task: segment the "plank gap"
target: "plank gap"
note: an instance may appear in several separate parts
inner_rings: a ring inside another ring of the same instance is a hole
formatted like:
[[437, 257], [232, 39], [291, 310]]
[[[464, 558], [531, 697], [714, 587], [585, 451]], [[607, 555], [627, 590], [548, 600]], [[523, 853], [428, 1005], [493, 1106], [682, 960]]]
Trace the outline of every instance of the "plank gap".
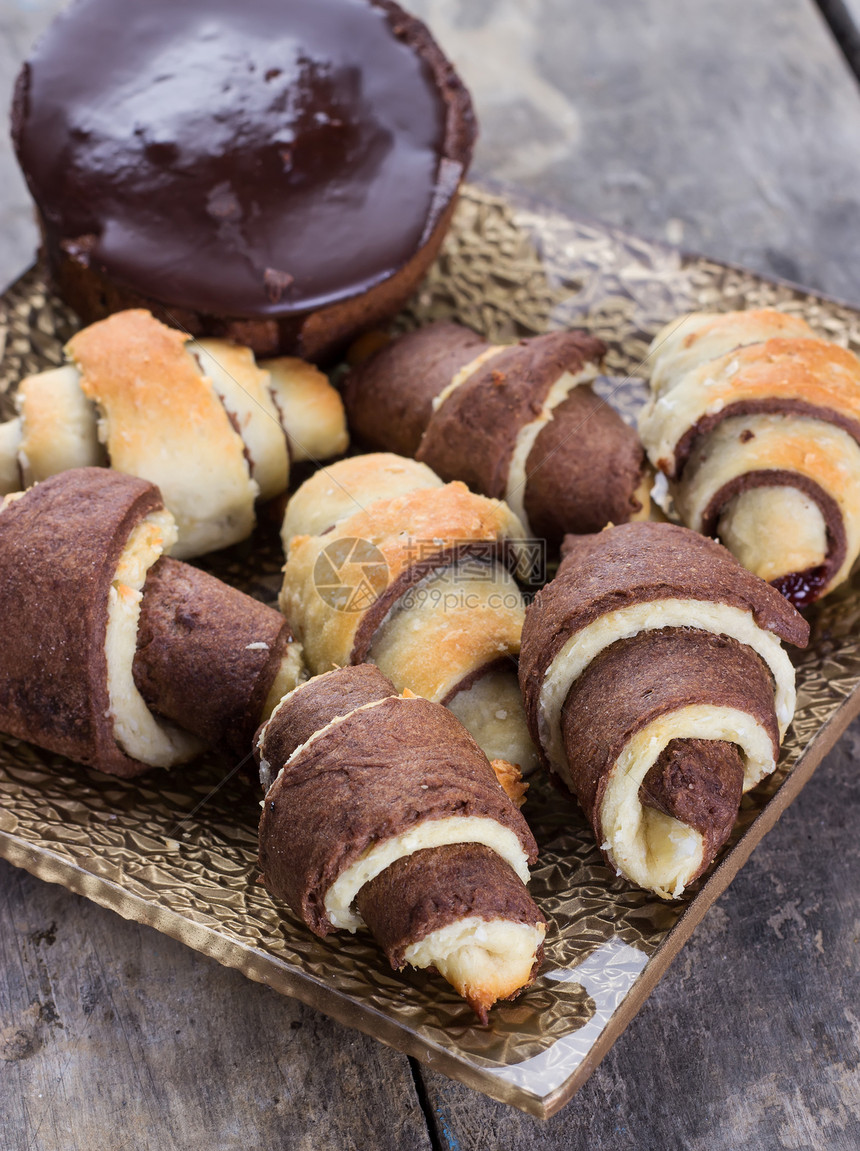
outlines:
[[449, 1151], [450, 1145], [450, 1140], [442, 1141], [436, 1116], [424, 1082], [419, 1061], [412, 1057], [407, 1057], [413, 1080], [418, 1102], [424, 1116], [432, 1151]]
[[839, 47], [856, 78], [860, 81], [860, 29], [851, 10], [844, 0], [815, 0]]

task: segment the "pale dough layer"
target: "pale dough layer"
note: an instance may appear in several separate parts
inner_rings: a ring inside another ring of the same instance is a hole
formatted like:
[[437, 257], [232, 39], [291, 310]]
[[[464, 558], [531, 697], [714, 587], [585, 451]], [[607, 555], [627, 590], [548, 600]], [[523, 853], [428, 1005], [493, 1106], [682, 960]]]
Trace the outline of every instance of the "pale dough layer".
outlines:
[[693, 627], [714, 634], [728, 636], [753, 649], [769, 668], [775, 683], [775, 711], [782, 736], [794, 714], [795, 702], [794, 669], [776, 637], [756, 624], [751, 613], [726, 604], [684, 599], [667, 599], [637, 604], [605, 614], [573, 635], [561, 649], [548, 668], [541, 691], [539, 706], [541, 741], [552, 768], [572, 787], [565, 755], [561, 727], [562, 708], [574, 682], [598, 655], [616, 641], [633, 637], [641, 632], [669, 628]]
[[406, 949], [404, 955], [406, 962], [417, 968], [434, 967], [468, 1002], [490, 1007], [496, 1000], [507, 998], [528, 982], [546, 931], [545, 925], [515, 923], [502, 919], [487, 920], [473, 915], [432, 932]]
[[518, 766], [524, 776], [535, 771], [539, 764], [539, 757], [529, 734], [515, 667], [512, 662], [510, 666], [491, 669], [477, 680], [471, 687], [456, 694], [446, 706], [466, 728], [491, 761], [508, 761]]
[[260, 367], [269, 372], [269, 389], [288, 439], [290, 459], [295, 463], [306, 460], [317, 461], [331, 458], [345, 452], [349, 442], [345, 413], [341, 397], [322, 372], [313, 365], [297, 357], [280, 357], [260, 362]]
[[469, 563], [438, 569], [400, 598], [377, 632], [367, 658], [390, 679], [399, 692], [405, 687], [433, 702], [441, 702], [465, 678], [494, 661], [518, 655], [525, 612], [525, 602], [513, 577], [498, 564]]
[[491, 818], [475, 816], [449, 816], [439, 819], [427, 819], [400, 834], [380, 841], [370, 847], [361, 858], [344, 870], [326, 892], [324, 902], [326, 913], [333, 926], [354, 932], [364, 924], [353, 905], [356, 896], [365, 883], [373, 879], [398, 859], [422, 850], [456, 843], [479, 843], [491, 849], [509, 864], [525, 885], [529, 881], [527, 857], [516, 834]]
[[831, 411], [860, 423], [860, 361], [850, 352], [832, 343], [810, 339], [773, 339], [761, 344], [739, 348], [717, 359], [706, 362], [681, 376], [670, 390], [652, 397], [643, 410], [639, 424], [640, 434], [653, 465], [674, 479], [677, 470], [676, 448], [686, 433], [705, 417], [719, 415], [726, 407], [745, 402], [800, 402], [820, 409], [825, 423]]
[[62, 471], [80, 467], [104, 465], [107, 461], [104, 449], [98, 439], [97, 411], [81, 390], [79, 373], [72, 364], [27, 377], [19, 386], [15, 399], [21, 422], [21, 441], [18, 449], [24, 483], [28, 487]]
[[390, 453], [372, 453], [343, 460], [319, 470], [302, 485], [289, 501], [283, 523], [281, 537], [285, 554], [289, 555], [292, 539], [297, 536], [316, 536], [376, 502], [397, 497], [416, 490], [443, 487], [443, 481], [425, 464]]
[[521, 428], [517, 435], [509, 466], [505, 500], [522, 522], [527, 535], [531, 536], [532, 532], [527, 517], [524, 504], [528, 479], [526, 468], [528, 458], [541, 431], [552, 418], [554, 409], [560, 405], [578, 385], [592, 381], [597, 374], [597, 364], [589, 364], [577, 374], [565, 372], [555, 381], [548, 392], [539, 415]]
[[175, 540], [176, 530], [170, 513], [164, 510], [151, 513], [133, 530], [121, 554], [110, 590], [105, 645], [110, 710], [116, 742], [129, 757], [152, 766], [171, 767], [191, 759], [203, 749], [202, 742], [169, 722], [156, 718], [148, 708], [134, 683], [133, 663], [137, 645], [137, 632], [143, 588], [148, 570]]
[[770, 309], [759, 309], [727, 313], [691, 313], [679, 317], [663, 327], [652, 341], [648, 355], [651, 388], [654, 393], [660, 394], [669, 389], [686, 373], [710, 360], [716, 359], [739, 347], [760, 343], [771, 338], [815, 338], [815, 333], [802, 318]]
[[[681, 482], [671, 486], [677, 509], [685, 523], [700, 532], [703, 528], [703, 514], [714, 497], [726, 483], [750, 472], [780, 470], [807, 477], [822, 488], [837, 502], [846, 532], [847, 556], [827, 587], [832, 587], [846, 578], [860, 549], [860, 446], [846, 431], [826, 422], [806, 417], [764, 414], [730, 417], [721, 423], [697, 445], [688, 462]], [[749, 490], [733, 499], [721, 518], [719, 536], [745, 566], [767, 580], [795, 571], [802, 571], [823, 562], [827, 547], [824, 521], [816, 504], [796, 488], [773, 486]]]
[[768, 731], [751, 716], [737, 709], [695, 704], [660, 717], [641, 730], [628, 742], [611, 770], [600, 811], [603, 839], [602, 848], [618, 871], [640, 886], [654, 891], [663, 898], [677, 898], [702, 865], [703, 839], [698, 832], [663, 812], [643, 806], [639, 799], [639, 788], [646, 775], [671, 740], [689, 738], [718, 740], [738, 745], [744, 754], [744, 792], [753, 787], [774, 769], [773, 745]]
[[196, 359], [204, 376], [210, 381], [245, 446], [252, 478], [258, 485], [260, 498], [266, 500], [285, 492], [289, 481], [289, 458], [285, 436], [269, 386], [269, 373], [258, 367], [251, 349], [218, 339], [204, 339], [188, 343], [188, 350]]
[[135, 310], [118, 313], [77, 332], [66, 348], [81, 374], [81, 390], [101, 411], [99, 434], [114, 468], [157, 484], [178, 525], [179, 539], [172, 552], [175, 558], [186, 558], [224, 547], [247, 537], [254, 527], [254, 502], [258, 489], [250, 477], [242, 443], [210, 382], [202, 376], [196, 362], [185, 346], [186, 336], [159, 323], [147, 311]]

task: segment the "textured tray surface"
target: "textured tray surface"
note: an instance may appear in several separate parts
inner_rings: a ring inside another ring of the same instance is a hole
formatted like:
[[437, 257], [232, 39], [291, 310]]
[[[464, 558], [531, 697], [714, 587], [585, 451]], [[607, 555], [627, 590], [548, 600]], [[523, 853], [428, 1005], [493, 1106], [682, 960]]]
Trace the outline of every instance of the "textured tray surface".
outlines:
[[[206, 760], [172, 774], [156, 772], [132, 783], [109, 779], [17, 741], [0, 736], [0, 854], [47, 880], [58, 882], [362, 1029], [497, 1098], [538, 1114], [550, 1114], [569, 1098], [633, 1015], [686, 938], [860, 707], [860, 585], [856, 580], [810, 613], [814, 639], [798, 660], [798, 710], [775, 775], [744, 800], [742, 816], [716, 870], [672, 905], [632, 888], [605, 868], [576, 805], [542, 783], [534, 783], [525, 811], [542, 849], [531, 888], [551, 922], [544, 969], [535, 986], [517, 1001], [494, 1008], [489, 1029], [478, 1028], [462, 1001], [440, 979], [416, 974], [394, 975], [372, 943], [344, 933], [319, 941], [257, 884], [256, 843], [259, 791], [245, 766]], [[601, 393], [629, 419], [644, 398], [643, 362], [652, 332], [681, 311], [772, 305], [800, 314], [825, 335], [860, 351], [860, 314], [795, 288], [520, 204], [475, 187], [466, 189], [444, 253], [402, 325], [452, 316], [500, 340], [583, 323], [611, 347]], [[74, 317], [49, 294], [36, 268], [10, 289], [0, 303], [0, 408], [11, 415], [10, 390], [23, 375], [62, 362], [62, 344], [75, 328]], [[253, 541], [206, 561], [214, 573], [270, 603], [276, 598], [282, 561], [274, 523], [262, 523]]]

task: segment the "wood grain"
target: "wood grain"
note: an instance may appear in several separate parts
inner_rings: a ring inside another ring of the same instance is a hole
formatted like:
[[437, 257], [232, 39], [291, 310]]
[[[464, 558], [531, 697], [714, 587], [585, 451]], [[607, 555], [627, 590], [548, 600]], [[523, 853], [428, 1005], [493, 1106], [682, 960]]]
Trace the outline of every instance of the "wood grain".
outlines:
[[[700, 1151], [728, 1147], [854, 1150], [860, 1143], [860, 1034], [858, 828], [860, 725], [855, 725], [696, 933], [655, 994], [571, 1106], [544, 1124], [421, 1069], [417, 1090], [408, 1060], [163, 938], [0, 862], [0, 1151], [170, 1147], [222, 1149], [268, 1145], [294, 1149], [401, 1148], [669, 1149]], [[475, 174], [507, 179], [564, 207], [860, 301], [860, 92], [813, 0], [724, 0], [708, 5], [659, 0], [413, 0], [409, 7], [428, 19], [476, 92], [483, 130]], [[0, 282], [27, 264], [36, 241], [26, 194], [5, 140], [0, 148]], [[34, 35], [60, 5], [56, 0], [0, 0], [0, 103]]]
[[408, 1060], [381, 1045], [204, 958], [150, 929], [132, 924], [56, 886], [44, 884], [0, 860], [0, 888], [3, 894], [0, 939], [0, 1150], [5, 1151], [119, 1151], [123, 1147], [240, 1151], [256, 1145], [314, 1151], [320, 1147], [420, 1151], [431, 1148]]

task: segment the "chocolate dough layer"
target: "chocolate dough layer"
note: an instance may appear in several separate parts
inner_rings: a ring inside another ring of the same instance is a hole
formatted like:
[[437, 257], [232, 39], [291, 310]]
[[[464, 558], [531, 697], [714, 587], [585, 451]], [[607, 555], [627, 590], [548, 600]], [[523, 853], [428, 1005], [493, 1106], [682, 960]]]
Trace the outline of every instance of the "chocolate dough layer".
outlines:
[[744, 400], [725, 405], [719, 412], [704, 416], [686, 431], [675, 447], [673, 477], [680, 479], [698, 439], [708, 434], [723, 420], [734, 417], [755, 414], [791, 414], [824, 421], [843, 429], [860, 444], [860, 422], [834, 408], [829, 408], [799, 400], [781, 398], [777, 395], [755, 400]]
[[291, 638], [288, 625], [282, 614], [191, 565], [164, 557], [149, 570], [143, 592], [136, 653], [133, 666], [135, 683], [149, 708], [203, 739], [207, 744], [240, 756], [247, 754], [264, 705]]
[[738, 746], [724, 741], [695, 739], [675, 739], [668, 744], [647, 774], [639, 789], [639, 799], [641, 804], [661, 811], [698, 831], [704, 838], [703, 856], [710, 861], [729, 836], [736, 820], [743, 792], [744, 772], [743, 758]]
[[532, 925], [545, 923], [545, 919], [519, 878], [506, 862], [487, 846], [471, 843], [450, 845], [422, 850], [398, 860], [362, 888], [356, 900], [359, 912], [376, 940], [384, 949], [392, 967], [398, 970], [405, 966], [405, 950], [431, 933], [467, 917], [476, 917]]
[[641, 481], [646, 454], [636, 432], [625, 423], [614, 409], [583, 384], [573, 390], [553, 412], [553, 417], [540, 432], [526, 462], [526, 484], [524, 504], [533, 534], [546, 539], [549, 550], [557, 551], [565, 534], [598, 532], [609, 523], [624, 524], [642, 507], [634, 495]]
[[[427, 821], [453, 816], [485, 816], [514, 831], [530, 860], [536, 859], [537, 847], [525, 821], [503, 792], [485, 756], [459, 722], [439, 705], [417, 698], [393, 697], [372, 708], [352, 714], [303, 748], [271, 787], [266, 797], [260, 824], [260, 864], [266, 886], [273, 895], [284, 899], [313, 931], [323, 936], [332, 929], [324, 908], [325, 895], [335, 879], [373, 845]], [[277, 730], [280, 713], [276, 713], [270, 726]], [[259, 753], [268, 760], [266, 739]]]
[[[610, 771], [630, 739], [653, 721], [687, 706], [700, 704], [737, 709], [751, 716], [770, 733], [775, 757], [779, 750], [779, 732], [773, 704], [773, 689], [768, 669], [755, 652], [735, 640], [694, 629], [665, 628], [616, 642], [602, 652], [573, 684], [562, 711], [563, 739], [575, 792], [594, 829], [598, 842], [602, 842], [600, 811]], [[663, 795], [663, 802], [680, 802]]]
[[109, 591], [123, 549], [134, 527], [151, 512], [164, 507], [157, 487], [145, 481], [96, 467], [66, 471], [35, 486], [0, 512], [0, 602], [3, 606], [3, 644], [0, 659], [0, 730], [111, 774], [129, 778], [150, 768], [122, 753], [114, 738], [108, 690], [105, 647]]
[[450, 395], [433, 415], [416, 454], [417, 459], [427, 464], [446, 481], [460, 479], [475, 491], [493, 498], [504, 498], [511, 459], [520, 430], [539, 416], [550, 388], [566, 371], [576, 375], [589, 363], [598, 362], [607, 351], [602, 342], [582, 332], [555, 332], [524, 340], [493, 357], [473, 373]]
[[346, 669], [339, 669], [314, 678], [299, 687], [278, 707], [276, 715], [266, 729], [261, 752], [275, 776], [296, 749], [331, 722], [367, 704], [398, 695], [389, 681], [374, 665], [362, 664]]
[[386, 450], [410, 457], [415, 456], [423, 434], [432, 416], [432, 400], [447, 387], [458, 371], [491, 345], [470, 329], [454, 323], [434, 323], [400, 336], [349, 372], [343, 384], [343, 397], [351, 432], [369, 448]]
[[695, 626], [695, 602], [718, 602], [751, 611], [758, 626], [797, 646], [805, 647], [810, 629], [806, 622], [779, 592], [742, 567], [727, 550], [714, 541], [678, 525], [636, 521], [587, 536], [567, 536], [563, 550], [563, 561], [555, 578], [539, 592], [527, 611], [520, 655], [520, 680], [532, 737], [537, 737], [540, 693], [548, 667], [571, 636], [605, 614], [633, 605], [670, 598], [690, 600], [691, 625]]

